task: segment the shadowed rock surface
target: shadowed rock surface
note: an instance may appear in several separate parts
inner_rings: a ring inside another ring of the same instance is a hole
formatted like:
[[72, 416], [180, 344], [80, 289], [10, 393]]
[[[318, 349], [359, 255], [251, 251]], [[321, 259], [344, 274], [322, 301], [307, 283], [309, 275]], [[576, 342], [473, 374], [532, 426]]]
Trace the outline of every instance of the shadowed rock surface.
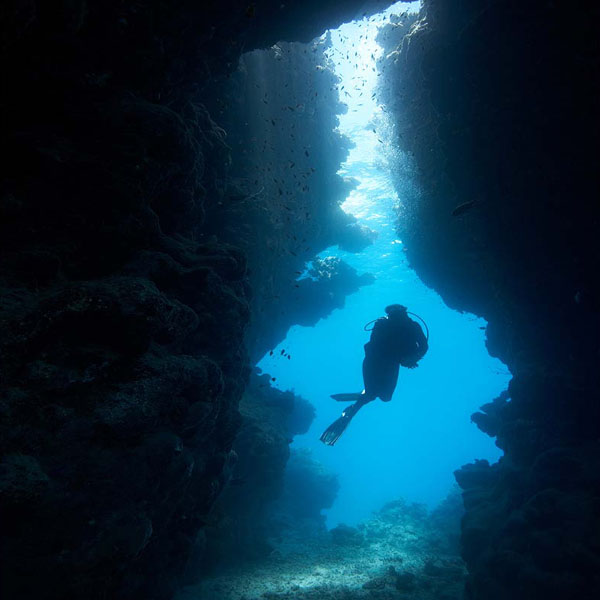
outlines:
[[[314, 407], [304, 399], [289, 392], [282, 392], [270, 386], [270, 376], [253, 374], [240, 403], [241, 425], [232, 450], [235, 455], [235, 463], [228, 474], [227, 485], [213, 510], [211, 518], [213, 525], [206, 530], [206, 550], [198, 553], [204, 560], [204, 564], [188, 564], [187, 572], [190, 580], [194, 581], [208, 568], [214, 569], [227, 565], [237, 565], [253, 560], [266, 559], [274, 549], [269, 540], [276, 534], [273, 515], [274, 505], [284, 493], [284, 477], [290, 477], [290, 470], [285, 471], [290, 453], [289, 445], [295, 435], [306, 433], [312, 422], [315, 412]], [[319, 504], [315, 493], [317, 515], [323, 506]], [[306, 494], [316, 491], [313, 486]]]
[[455, 473], [464, 492], [463, 553], [470, 572], [466, 594], [469, 599], [595, 598], [600, 592], [598, 530], [600, 519], [598, 359], [600, 355], [600, 292], [596, 275], [600, 261], [598, 249], [598, 75], [599, 44], [594, 25], [599, 9], [584, 2], [569, 3], [469, 2], [456, 3], [426, 0], [424, 13], [405, 38], [406, 28], [393, 24], [381, 35], [386, 55], [381, 64], [385, 77], [381, 92], [396, 128], [394, 143], [412, 156], [421, 171], [422, 197], [403, 206], [398, 225], [410, 260], [420, 277], [440, 292], [449, 306], [481, 315], [488, 320], [487, 341], [489, 352], [507, 364], [514, 376], [507, 394], [487, 404], [472, 418], [483, 431], [495, 437], [506, 455], [495, 466], [479, 460]]
[[351, 142], [337, 131], [338, 115], [348, 110], [338, 97], [339, 78], [333, 73], [333, 63], [325, 56], [331, 41], [327, 38], [306, 44], [280, 42], [268, 50], [258, 50], [244, 55], [236, 72], [222, 82], [222, 93], [215, 102], [214, 111], [221, 116], [229, 133], [227, 143], [232, 147], [228, 197], [213, 223], [221, 236], [242, 248], [247, 256], [252, 292], [251, 306], [252, 318], [246, 338], [252, 360], [256, 361], [283, 340], [290, 325], [310, 326], [344, 304], [344, 297], [372, 281], [369, 276], [359, 275], [339, 259], [315, 260], [307, 277], [300, 278], [310, 260], [328, 247], [338, 244], [352, 251], [359, 251], [371, 243], [374, 232], [357, 224], [356, 219], [339, 207], [356, 183], [337, 174], [351, 147]]
[[0, 582], [3, 598], [168, 598], [176, 587], [210, 509], [221, 490], [239, 420], [237, 408], [249, 371], [243, 336], [250, 316], [250, 295], [245, 254], [221, 238], [213, 222], [227, 196], [226, 185], [230, 155], [225, 133], [206, 108], [214, 99], [214, 77], [234, 70], [241, 52], [270, 45], [281, 38], [308, 40], [354, 15], [363, 2], [208, 2], [61, 2], [49, 5], [31, 0], [13, 0], [2, 5], [1, 33], [3, 178], [0, 190], [0, 307], [2, 386], [0, 405], [0, 507], [3, 535]]
[[[231, 164], [232, 149], [216, 108], [224, 74], [235, 71], [241, 53], [286, 39], [307, 41], [358, 12], [382, 7], [379, 2], [255, 2], [41, 2], [12, 0], [1, 7], [3, 177], [0, 189], [0, 367], [0, 510], [2, 532], [0, 590], [6, 598], [166, 599], [179, 586], [187, 559], [202, 546], [202, 529], [233, 467], [231, 449], [241, 420], [237, 409], [250, 369], [243, 340], [252, 312], [266, 300], [270, 284], [252, 257], [225, 232], [233, 196], [249, 197], [261, 188], [243, 187], [250, 174]], [[600, 594], [598, 529], [600, 519], [598, 361], [600, 354], [598, 267], [598, 9], [587, 2], [425, 1], [425, 18], [397, 48], [390, 33], [383, 97], [398, 127], [397, 145], [411, 154], [422, 172], [423, 198], [403, 207], [400, 232], [415, 271], [452, 306], [487, 318], [489, 347], [515, 374], [508, 395], [487, 403], [474, 419], [483, 431], [495, 436], [507, 455], [495, 466], [480, 461], [456, 473], [464, 492], [463, 555], [470, 571], [466, 596], [472, 600], [595, 598]], [[288, 252], [265, 266], [277, 273], [274, 296], [308, 288], [297, 307], [323, 282], [292, 283], [308, 255], [291, 260]], [[366, 236], [351, 237], [339, 214], [313, 232], [316, 250], [339, 240], [358, 248]], [[359, 597], [405, 592], [413, 579], [375, 572]], [[258, 325], [276, 344], [290, 324], [323, 316], [314, 312]], [[361, 282], [346, 271], [332, 307]], [[344, 190], [333, 170], [343, 153], [327, 161], [330, 189]], [[429, 578], [445, 565], [423, 563], [419, 566]], [[336, 108], [329, 103], [323, 122], [331, 122]], [[250, 234], [264, 240], [266, 231], [258, 227]], [[291, 211], [297, 223], [303, 215], [294, 204]]]

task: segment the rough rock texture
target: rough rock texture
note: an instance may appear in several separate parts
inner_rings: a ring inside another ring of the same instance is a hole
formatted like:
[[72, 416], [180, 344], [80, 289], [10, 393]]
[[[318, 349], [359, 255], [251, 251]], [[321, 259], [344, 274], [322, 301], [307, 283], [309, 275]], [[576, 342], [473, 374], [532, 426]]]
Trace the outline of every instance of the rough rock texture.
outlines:
[[[290, 392], [282, 392], [270, 386], [270, 376], [253, 374], [240, 403], [241, 425], [233, 447], [236, 459], [227, 480], [227, 486], [213, 509], [212, 518], [215, 524], [207, 529], [207, 555], [203, 565], [188, 565], [188, 578], [193, 581], [209, 568], [214, 568], [266, 557], [274, 550], [268, 539], [275, 534], [272, 520], [273, 503], [283, 494], [285, 469], [290, 453], [289, 444], [294, 436], [307, 432], [314, 417], [314, 407], [302, 398]], [[318, 506], [317, 513], [324, 506]]]
[[598, 529], [600, 521], [599, 434], [600, 415], [598, 361], [600, 354], [600, 309], [598, 233], [599, 43], [595, 26], [600, 10], [586, 2], [463, 1], [428, 0], [420, 19], [407, 37], [397, 23], [383, 36], [387, 55], [382, 63], [387, 81], [381, 92], [395, 126], [395, 143], [413, 157], [421, 173], [422, 196], [404, 205], [398, 224], [410, 261], [422, 279], [441, 293], [449, 305], [481, 315], [490, 322], [487, 331], [489, 352], [506, 362], [514, 376], [507, 394], [485, 405], [473, 418], [482, 430], [495, 437], [506, 456], [492, 467], [482, 460], [457, 472], [467, 510], [463, 523], [463, 553], [470, 571], [466, 596], [471, 599], [594, 598], [600, 594]]
[[[257, 360], [282, 340], [291, 324], [310, 326], [344, 303], [345, 296], [373, 280], [372, 275], [361, 275], [338, 258], [310, 259], [333, 243], [358, 251], [371, 241], [368, 228], [360, 229], [354, 219], [339, 208], [353, 184], [336, 175], [347, 154], [348, 141], [335, 131], [337, 116], [344, 108], [338, 101], [337, 80], [325, 55], [329, 40], [320, 40], [308, 45], [281, 42], [269, 50], [260, 50], [244, 55], [236, 72], [219, 80], [220, 93], [210, 108], [226, 129], [231, 158], [223, 201], [206, 212], [210, 230], [237, 245], [248, 258], [248, 278], [252, 289], [250, 327], [246, 337], [252, 360]], [[334, 500], [336, 486], [315, 485], [305, 477], [318, 471], [312, 463], [299, 470], [295, 460], [287, 470], [285, 489], [282, 484], [292, 436], [307, 430], [315, 410], [303, 399], [270, 388], [267, 375], [253, 380], [240, 405], [242, 424], [233, 448], [239, 459], [232, 470], [228, 486], [211, 513], [209, 525], [185, 571], [189, 580], [225, 564], [237, 564], [267, 556], [274, 549], [267, 538], [273, 537], [287, 519], [299, 517], [294, 510], [301, 496], [304, 502], [302, 518], [314, 518]], [[289, 488], [302, 484], [303, 492], [290, 497]], [[332, 487], [333, 493], [323, 498], [319, 490]], [[284, 511], [273, 520], [271, 513]], [[284, 488], [284, 498], [276, 501]]]
[[308, 449], [293, 449], [286, 469], [282, 494], [272, 507], [274, 538], [279, 534], [281, 543], [281, 531], [286, 540], [302, 531], [319, 532], [326, 532], [325, 519], [321, 510], [329, 508], [333, 505], [339, 489], [339, 482], [336, 475], [326, 470], [321, 463], [316, 460]]
[[[320, 318], [324, 318], [335, 309], [342, 308], [348, 295], [373, 282], [375, 277], [368, 273], [359, 275], [356, 270], [337, 257], [329, 257], [322, 259], [315, 259], [308, 266], [306, 274], [290, 286], [281, 288], [278, 298], [269, 302], [271, 312], [260, 310], [254, 327], [250, 329], [249, 336], [252, 350], [256, 357], [264, 355], [269, 349], [273, 348], [283, 340], [290, 326], [295, 324], [307, 327], [314, 326]], [[262, 335], [257, 335], [259, 322], [264, 327]]]
[[252, 358], [257, 360], [284, 338], [288, 328], [293, 324], [311, 325], [343, 304], [345, 296], [371, 281], [369, 277], [360, 277], [340, 260], [320, 261], [314, 264], [309, 277], [300, 278], [307, 262], [326, 248], [337, 244], [352, 251], [359, 251], [372, 242], [371, 231], [358, 225], [355, 219], [339, 207], [354, 185], [353, 181], [345, 180], [337, 174], [348, 153], [351, 142], [337, 131], [338, 115], [348, 109], [340, 103], [337, 88], [339, 81], [326, 54], [330, 42], [328, 38], [307, 44], [280, 42], [271, 49], [254, 51], [243, 56], [237, 71], [222, 83], [223, 92], [213, 106], [229, 133], [227, 142], [232, 149], [232, 162], [228, 184], [228, 199], [213, 222], [224, 239], [230, 239], [244, 250], [248, 258], [249, 275], [252, 286], [252, 319], [247, 335], [248, 347]]
[[[166, 597], [206, 513], [222, 486], [221, 476], [237, 426], [236, 404], [246, 379], [247, 363], [242, 337], [249, 313], [243, 254], [215, 240], [194, 241], [192, 231], [179, 229], [178, 237], [167, 234], [150, 200], [147, 180], [119, 185], [120, 172], [111, 172], [109, 162], [115, 159], [124, 167], [126, 153], [145, 152], [153, 174], [164, 168], [164, 182], [152, 182], [154, 193], [194, 196], [196, 181], [179, 182], [180, 172], [170, 176], [159, 155], [182, 135], [195, 162], [208, 150], [192, 134], [192, 125], [168, 109], [149, 108], [145, 102], [137, 103], [136, 119], [148, 119], [165, 146], [155, 146], [132, 125], [127, 146], [116, 130], [110, 147], [95, 148], [96, 156], [84, 155], [85, 140], [56, 141], [21, 138], [15, 141], [15, 163], [2, 201], [9, 213], [1, 224], [7, 259], [3, 262], [0, 353], [3, 373], [0, 497], [3, 524], [2, 585], [7, 597]], [[207, 120], [205, 132], [219, 142], [216, 130]], [[55, 144], [70, 146], [65, 157]], [[196, 211], [191, 203], [189, 219], [193, 222]], [[205, 135], [198, 123], [195, 136]]]
[[2, 5], [0, 22], [3, 177], [0, 189], [0, 362], [1, 366], [0, 435], [1, 593], [8, 598], [167, 598], [172, 593], [208, 512], [221, 490], [238, 419], [237, 407], [248, 371], [242, 337], [250, 314], [246, 260], [242, 252], [210, 234], [217, 230], [211, 222], [225, 198], [229, 152], [224, 133], [205, 108], [214, 100], [213, 75], [233, 70], [242, 51], [271, 44], [295, 31], [305, 41], [354, 14], [362, 2], [207, 2], [67, 1], [49, 4], [30, 0], [10, 0]]
[[[252, 294], [251, 303], [252, 320], [246, 338], [252, 360], [257, 360], [284, 338], [289, 326], [296, 324], [309, 326], [343, 304], [345, 296], [373, 280], [370, 275], [360, 275], [338, 258], [311, 259], [324, 248], [337, 243], [358, 251], [370, 242], [369, 232], [362, 230], [339, 206], [353, 185], [336, 174], [347, 153], [348, 141], [334, 130], [343, 107], [338, 101], [337, 80], [325, 55], [329, 42], [325, 39], [308, 45], [280, 42], [273, 48], [244, 55], [236, 72], [219, 80], [219, 93], [210, 108], [228, 132], [227, 143], [232, 152], [223, 201], [207, 211], [208, 227], [222, 238], [236, 244], [246, 254]], [[240, 405], [242, 425], [233, 447], [238, 459], [231, 471], [228, 486], [213, 509], [205, 535], [201, 536], [185, 571], [189, 582], [224, 565], [239, 565], [251, 560], [263, 559], [274, 550], [269, 538], [284, 535], [291, 521], [316, 519], [324, 526], [319, 510], [332, 504], [338, 486], [329, 475], [319, 473], [318, 465], [294, 457], [284, 476], [291, 438], [308, 428], [314, 409], [300, 398], [270, 388], [268, 376], [253, 379]]]

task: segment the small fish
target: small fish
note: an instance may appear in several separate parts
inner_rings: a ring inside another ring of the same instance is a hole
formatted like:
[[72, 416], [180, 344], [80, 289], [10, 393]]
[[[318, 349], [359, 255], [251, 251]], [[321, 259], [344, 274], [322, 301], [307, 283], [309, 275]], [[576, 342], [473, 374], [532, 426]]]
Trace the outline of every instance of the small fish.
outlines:
[[273, 356], [274, 352], [272, 349], [269, 354], [271, 356]]
[[281, 351], [281, 355], [285, 355], [285, 349], [282, 349]]
[[456, 206], [452, 211], [452, 216], [458, 216], [462, 214], [463, 214], [469, 210], [475, 205], [475, 201], [469, 201]]

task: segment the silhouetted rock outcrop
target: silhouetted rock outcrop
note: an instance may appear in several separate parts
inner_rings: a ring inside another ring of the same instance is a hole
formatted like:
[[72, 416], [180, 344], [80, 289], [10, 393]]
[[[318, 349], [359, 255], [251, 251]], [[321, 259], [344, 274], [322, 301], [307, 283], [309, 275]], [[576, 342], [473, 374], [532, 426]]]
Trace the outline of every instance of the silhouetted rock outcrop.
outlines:
[[257, 559], [265, 559], [274, 550], [268, 539], [275, 535], [271, 514], [274, 503], [284, 492], [284, 472], [290, 453], [289, 445], [294, 435], [306, 433], [314, 417], [314, 408], [307, 401], [291, 392], [282, 392], [270, 386], [270, 376], [253, 374], [240, 403], [241, 425], [233, 446], [235, 461], [228, 475], [226, 488], [213, 509], [214, 524], [207, 529], [207, 551], [198, 547], [199, 564], [188, 565], [188, 579], [192, 581], [198, 578], [206, 569], [202, 562], [212, 568], [238, 564]]
[[599, 49], [594, 23], [599, 17], [598, 8], [584, 2], [571, 3], [568, 9], [557, 3], [426, 1], [423, 15], [408, 34], [396, 23], [381, 37], [386, 45], [384, 98], [397, 127], [394, 142], [414, 159], [420, 171], [421, 197], [406, 201], [398, 225], [412, 265], [423, 280], [440, 292], [450, 306], [482, 315], [489, 321], [487, 342], [490, 353], [506, 362], [514, 376], [507, 394], [487, 404], [472, 418], [483, 431], [494, 436], [506, 455], [494, 466], [480, 460], [457, 471], [456, 477], [464, 491], [463, 552], [470, 571], [466, 597], [473, 599], [594, 598], [600, 594], [600, 552], [596, 534], [600, 517], [598, 470], [600, 319], [598, 231]]
[[336, 475], [328, 471], [312, 456], [311, 452], [305, 449], [299, 449], [292, 452], [285, 474], [283, 493], [279, 500], [275, 511], [287, 516], [290, 527], [294, 528], [302, 518], [317, 522], [316, 529], [324, 530], [325, 520], [321, 510], [332, 506], [339, 489], [339, 483]]
[[233, 71], [242, 52], [270, 45], [294, 32], [306, 42], [356, 12], [363, 2], [160, 2], [42, 2], [10, 0], [2, 6], [1, 34], [3, 179], [0, 189], [0, 325], [1, 401], [0, 437], [1, 593], [8, 598], [169, 598], [209, 512], [222, 487], [239, 419], [237, 408], [249, 370], [243, 339], [250, 312], [246, 256], [217, 236], [212, 222], [225, 199], [230, 151], [225, 133], [206, 108], [213, 99], [215, 75]]
[[337, 174], [352, 143], [337, 130], [338, 115], [348, 110], [338, 96], [339, 80], [326, 53], [331, 44], [327, 37], [305, 44], [280, 42], [268, 50], [258, 50], [244, 55], [236, 72], [221, 83], [222, 91], [214, 104], [214, 112], [220, 115], [228, 132], [227, 142], [232, 148], [232, 161], [226, 198], [212, 222], [223, 239], [228, 239], [243, 249], [248, 259], [249, 277], [252, 287], [252, 319], [246, 336], [251, 359], [258, 360], [283, 339], [290, 325], [311, 325], [343, 305], [345, 296], [373, 280], [368, 276], [359, 276], [339, 259], [316, 260], [307, 278], [299, 279], [308, 262], [325, 249], [336, 244], [351, 251], [359, 251], [372, 242], [374, 232], [361, 225], [340, 206], [356, 183]]

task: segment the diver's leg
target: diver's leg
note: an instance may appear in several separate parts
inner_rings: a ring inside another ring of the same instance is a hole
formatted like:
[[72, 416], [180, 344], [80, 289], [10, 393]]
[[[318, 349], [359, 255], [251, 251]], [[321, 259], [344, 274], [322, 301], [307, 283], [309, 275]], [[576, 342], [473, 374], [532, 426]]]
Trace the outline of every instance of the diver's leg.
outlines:
[[362, 370], [365, 394], [365, 396], [369, 401], [375, 399], [378, 395], [378, 359], [370, 349], [369, 345], [370, 343], [364, 345], [365, 355], [362, 366]]
[[370, 351], [367, 344], [365, 347], [365, 357], [363, 361], [363, 377], [365, 389], [365, 394], [370, 401], [377, 397], [381, 398], [384, 402], [390, 401], [396, 386], [399, 372], [399, 363], [388, 358], [374, 353]]
[[382, 372], [379, 384], [379, 396], [382, 401], [386, 402], [390, 401], [396, 386], [399, 372], [399, 363], [387, 363], [385, 369], [382, 369]]
[[344, 410], [340, 418], [339, 418], [327, 428], [320, 438], [321, 441], [326, 444], [332, 446], [336, 443], [339, 438], [346, 429], [352, 419], [361, 408], [370, 401], [365, 398], [356, 402]]

